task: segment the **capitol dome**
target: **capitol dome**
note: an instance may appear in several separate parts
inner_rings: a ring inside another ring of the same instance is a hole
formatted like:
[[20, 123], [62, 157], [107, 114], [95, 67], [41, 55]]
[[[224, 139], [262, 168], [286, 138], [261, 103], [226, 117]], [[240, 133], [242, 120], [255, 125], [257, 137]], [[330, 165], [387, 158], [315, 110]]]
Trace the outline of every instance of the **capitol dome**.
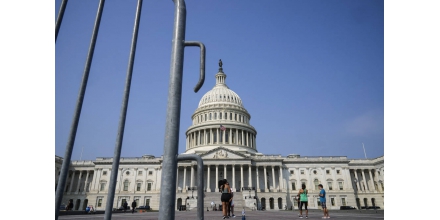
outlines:
[[219, 103], [225, 103], [237, 105], [243, 107], [242, 101], [240, 97], [225, 84], [226, 74], [224, 74], [222, 69], [221, 67], [219, 71], [216, 75], [216, 84], [214, 88], [206, 93], [202, 98], [200, 101], [198, 106], [199, 108], [204, 106], [207, 105]]
[[250, 125], [251, 116], [244, 107], [241, 99], [238, 94], [231, 90], [226, 84], [226, 75], [223, 71], [222, 64], [220, 61], [220, 67], [218, 72], [215, 76], [216, 80], [215, 86], [202, 97], [196, 110], [192, 117], [192, 124], [188, 129], [186, 133], [187, 138], [186, 145], [186, 154], [201, 154], [215, 149], [221, 147], [235, 152], [239, 152], [244, 154], [251, 155], [258, 153], [256, 149], [256, 131], [254, 127]]

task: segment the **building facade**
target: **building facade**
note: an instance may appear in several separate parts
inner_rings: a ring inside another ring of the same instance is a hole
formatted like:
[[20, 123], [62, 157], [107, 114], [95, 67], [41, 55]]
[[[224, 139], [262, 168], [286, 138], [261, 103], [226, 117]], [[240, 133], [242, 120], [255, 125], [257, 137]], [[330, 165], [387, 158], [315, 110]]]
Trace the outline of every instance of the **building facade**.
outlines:
[[[287, 208], [298, 207], [295, 198], [303, 183], [309, 191], [309, 209], [319, 209], [318, 184], [322, 184], [327, 193], [327, 205], [329, 209], [338, 209], [342, 206], [353, 206], [359, 208], [365, 206], [378, 206], [384, 209], [384, 156], [372, 159], [349, 159], [345, 156], [310, 157], [291, 154], [286, 156], [276, 155], [265, 155], [257, 151], [257, 131], [250, 123], [251, 116], [244, 106], [239, 96], [226, 85], [226, 76], [221, 66], [216, 76], [216, 85], [202, 97], [196, 110], [192, 116], [192, 125], [186, 130], [186, 150], [184, 154], [197, 154], [202, 157], [204, 164], [204, 209], [211, 208], [211, 201], [220, 205], [220, 195], [217, 184], [220, 179], [227, 179], [234, 192], [235, 207], [240, 211], [242, 207], [272, 210], [279, 210]], [[119, 208], [125, 200], [130, 204], [135, 199], [138, 205], [148, 205], [154, 210], [159, 208], [160, 190], [163, 158], [150, 155], [131, 158], [121, 158], [118, 173], [114, 204], [114, 208]], [[109, 186], [113, 158], [97, 158], [93, 161], [72, 161], [62, 202], [66, 205], [69, 199], [74, 199], [74, 210], [82, 210], [91, 204], [98, 210], [104, 210]], [[176, 195], [176, 210], [183, 204], [189, 210], [197, 207], [196, 185], [197, 181], [197, 165], [190, 161], [180, 161], [178, 165]], [[56, 155], [55, 161], [56, 171], [55, 180], [56, 186], [60, 174], [62, 159]]]

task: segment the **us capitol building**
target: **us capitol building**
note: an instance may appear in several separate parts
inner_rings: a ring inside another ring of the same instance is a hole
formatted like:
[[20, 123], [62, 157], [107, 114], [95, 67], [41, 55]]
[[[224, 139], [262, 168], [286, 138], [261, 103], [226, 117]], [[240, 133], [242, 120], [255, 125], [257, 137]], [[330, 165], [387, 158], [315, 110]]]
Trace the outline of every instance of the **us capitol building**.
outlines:
[[[184, 154], [199, 154], [204, 161], [205, 192], [204, 209], [211, 208], [211, 203], [220, 204], [220, 193], [216, 189], [218, 180], [227, 178], [234, 193], [234, 201], [237, 211], [244, 207], [271, 210], [280, 210], [297, 206], [295, 199], [302, 183], [306, 184], [309, 194], [309, 209], [320, 209], [318, 184], [322, 184], [327, 193], [327, 208], [338, 209], [342, 206], [353, 206], [358, 208], [365, 206], [378, 206], [384, 210], [384, 156], [372, 159], [349, 159], [345, 156], [303, 156], [292, 154], [286, 156], [278, 155], [265, 155], [257, 151], [257, 131], [250, 123], [251, 115], [245, 108], [239, 96], [226, 85], [226, 76], [220, 64], [219, 72], [215, 75], [216, 85], [202, 97], [196, 110], [192, 116], [192, 125], [186, 130], [186, 150]], [[114, 208], [119, 208], [125, 200], [130, 205], [133, 200], [137, 201], [138, 206], [147, 205], [158, 211], [159, 205], [163, 157], [156, 157], [152, 155], [145, 155], [141, 157], [120, 158], [120, 163], [115, 194]], [[113, 158], [98, 157], [93, 161], [72, 161], [70, 166], [62, 203], [67, 205], [69, 198], [74, 200], [74, 210], [84, 210], [87, 205], [93, 205], [96, 210], [105, 210]], [[176, 210], [183, 204], [188, 209], [194, 209], [197, 205], [196, 176], [197, 164], [191, 161], [179, 161], [178, 166], [176, 196]], [[55, 156], [55, 183], [57, 187], [63, 158]]]

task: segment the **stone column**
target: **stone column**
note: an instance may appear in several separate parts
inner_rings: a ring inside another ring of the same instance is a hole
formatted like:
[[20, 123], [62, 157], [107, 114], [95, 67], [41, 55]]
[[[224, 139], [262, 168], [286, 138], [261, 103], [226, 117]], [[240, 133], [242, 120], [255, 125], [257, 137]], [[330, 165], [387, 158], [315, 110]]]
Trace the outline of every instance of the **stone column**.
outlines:
[[244, 187], [243, 174], [243, 165], [240, 165], [241, 173], [241, 187]]
[[68, 193], [70, 194], [72, 192], [73, 186], [73, 181], [75, 176], [75, 172], [76, 171], [72, 170], [72, 176], [70, 185]]
[[80, 171], [79, 176], [79, 177], [76, 190], [75, 189], [75, 194], [78, 194], [80, 187], [81, 180], [83, 171]]
[[344, 170], [345, 174], [345, 178], [343, 179], [345, 179], [344, 184], [344, 190], [351, 190], [352, 188], [352, 184], [347, 184], [352, 181], [349, 168], [345, 167]]
[[377, 189], [378, 187], [377, 191], [379, 192], [382, 192], [381, 188], [379, 184], [379, 180], [378, 171], [377, 169], [373, 170], [375, 171], [374, 175], [375, 173], [375, 178], [378, 185]]
[[282, 170], [282, 166], [280, 166], [279, 169], [279, 188], [280, 190], [284, 189], [283, 184], [283, 177], [282, 173], [283, 174]]
[[86, 194], [85, 193], [87, 190], [87, 185], [88, 179], [90, 172], [91, 171], [86, 171], [86, 181], [85, 179], [84, 189], [82, 194]]
[[357, 191], [362, 191], [362, 189], [360, 187], [360, 181], [357, 175], [357, 169], [353, 169], [356, 181], [356, 185]]
[[[122, 171], [124, 169], [120, 168], [119, 168], [119, 172], [118, 172], [120, 177], [119, 178], [119, 191], [122, 191], [122, 184], [123, 186], [122, 177], [123, 174]], [[110, 182], [111, 181], [108, 181], [108, 185]], [[110, 173], [108, 176], [110, 177]]]
[[249, 187], [252, 187], [252, 181], [251, 168], [251, 164], [249, 164]]
[[182, 187], [183, 185], [182, 189], [183, 187], [183, 192], [186, 192], [187, 191], [186, 182], [186, 168], [188, 167], [184, 166], [184, 172], [183, 183]]
[[364, 170], [362, 168], [361, 171], [363, 182], [365, 186], [364, 192], [366, 192], [368, 190], [368, 186], [365, 178]]
[[144, 190], [146, 194], [147, 191], [147, 180], [148, 172], [148, 168], [144, 168], [145, 173], [144, 178]]
[[244, 130], [241, 130], [241, 141], [240, 145], [244, 145]]
[[134, 168], [134, 177], [133, 184], [134, 182], [133, 186], [134, 185], [133, 189], [133, 193], [136, 193], [136, 189], [137, 185], [136, 180], [138, 172], [138, 168]]
[[190, 183], [190, 187], [193, 187], [194, 185], [194, 167], [195, 166], [191, 165], [191, 170]]
[[326, 172], [325, 167], [321, 167], [322, 177], [322, 183], [321, 183], [323, 186], [323, 188], [327, 188], [328, 189], [327, 183], [326, 179], [327, 180], [326, 176]]
[[296, 171], [296, 178], [297, 180], [296, 185], [296, 189], [294, 190], [298, 190], [302, 187], [300, 175], [300, 171], [299, 168], [296, 168], [295, 173]]
[[256, 174], [257, 188], [257, 192], [261, 192], [259, 185], [259, 171], [258, 173], [259, 166], [256, 166]]
[[264, 178], [265, 192], [268, 192], [269, 190], [267, 182], [267, 175], [266, 166], [264, 166]]
[[226, 163], [224, 166], [223, 164], [223, 179], [228, 179], [228, 176], [226, 174], [226, 167], [227, 169], [226, 165], [227, 167]]
[[198, 144], [196, 145], [200, 146], [201, 144], [201, 138], [200, 134], [201, 134], [200, 130], [198, 130], [198, 134], [197, 141]]
[[207, 185], [206, 190], [207, 192], [211, 192], [210, 185], [210, 165], [207, 165]]
[[235, 191], [236, 190], [235, 175], [235, 166], [236, 165], [232, 164], [232, 181], [233, 187], [231, 188]]
[[186, 137], [186, 148], [189, 149], [190, 148], [189, 143], [189, 139], [187, 134]]
[[176, 180], [176, 193], [178, 191], [179, 183], [178, 185], [179, 181], [179, 177], [178, 179], [179, 175], [178, 176], [179, 172], [179, 165], [177, 165]]
[[310, 190], [314, 188], [313, 186], [313, 182], [311, 178], [310, 177], [310, 169], [308, 166], [306, 169], [306, 176], [307, 180], [306, 189], [309, 189]]
[[249, 132], [246, 132], [246, 146], [250, 147], [248, 146], [250, 146], [249, 141]]
[[275, 189], [276, 188], [275, 185], [276, 185], [275, 181], [275, 177], [274, 166], [271, 166], [272, 173], [273, 187], [271, 188]]
[[216, 178], [215, 187], [215, 191], [213, 192], [218, 192], [218, 184], [217, 186], [218, 182], [218, 165], [214, 165], [216, 166]]
[[370, 188], [369, 186], [370, 191], [372, 191], [377, 192], [375, 188], [373, 177], [371, 171], [371, 169], [368, 169], [370, 180]]
[[226, 134], [226, 130], [224, 131], [222, 131], [222, 143], [225, 144], [226, 143], [225, 136], [226, 138], [225, 132]]
[[93, 178], [92, 180], [91, 189], [89, 190], [93, 191], [97, 188], [95, 187], [98, 176], [98, 169], [96, 168], [95, 167], [94, 172]]
[[216, 143], [219, 144], [220, 144], [219, 139], [219, 128], [216, 128], [216, 132], [217, 134], [216, 139]]
[[[235, 131], [236, 129], [235, 140], [236, 138], [235, 143], [237, 146], [239, 144], [238, 141], [238, 130], [236, 127]], [[243, 184], [243, 183], [242, 182], [242, 184]]]
[[[331, 173], [333, 181], [333, 185], [334, 189], [332, 190], [336, 190], [339, 191], [339, 184], [336, 177], [336, 172], [335, 167], [331, 167]], [[335, 187], [336, 184], [336, 189]]]

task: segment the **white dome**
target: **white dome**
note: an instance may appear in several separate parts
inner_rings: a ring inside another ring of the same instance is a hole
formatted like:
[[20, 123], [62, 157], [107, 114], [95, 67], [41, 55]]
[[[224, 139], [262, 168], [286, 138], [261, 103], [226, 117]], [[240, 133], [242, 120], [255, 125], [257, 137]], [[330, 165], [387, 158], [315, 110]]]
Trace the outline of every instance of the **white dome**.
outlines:
[[219, 70], [221, 71], [217, 73], [215, 77], [217, 82], [213, 89], [207, 92], [201, 99], [199, 103], [199, 108], [206, 105], [223, 103], [224, 104], [234, 104], [243, 107], [242, 101], [240, 97], [233, 91], [227, 87], [225, 83], [226, 76], [227, 75], [223, 73], [222, 69]]

